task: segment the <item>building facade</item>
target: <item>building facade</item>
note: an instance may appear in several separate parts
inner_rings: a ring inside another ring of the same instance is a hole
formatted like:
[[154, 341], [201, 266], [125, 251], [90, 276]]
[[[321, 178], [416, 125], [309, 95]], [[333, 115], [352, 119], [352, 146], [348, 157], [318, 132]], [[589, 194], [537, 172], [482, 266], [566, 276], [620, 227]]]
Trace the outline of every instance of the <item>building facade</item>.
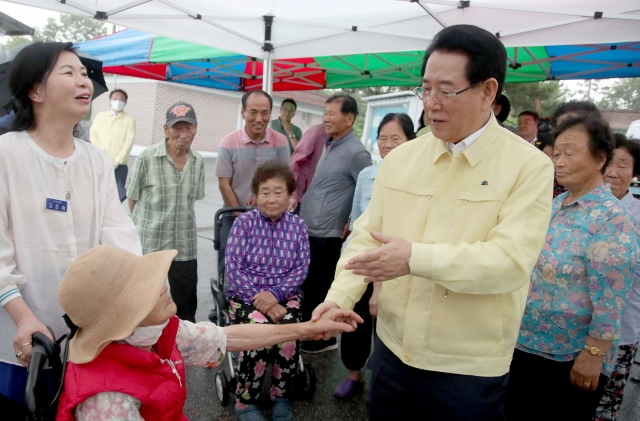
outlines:
[[[171, 104], [180, 101], [185, 101], [193, 105], [198, 119], [198, 130], [192, 147], [199, 151], [216, 153], [221, 139], [227, 134], [243, 126], [241, 114], [241, 98], [243, 93], [218, 90], [176, 83], [159, 81], [109, 74], [105, 74], [105, 79], [110, 90], [117, 88], [125, 90], [129, 98], [124, 110], [136, 120], [136, 135], [135, 144], [144, 147], [152, 145], [164, 139], [164, 127], [166, 111]], [[275, 92], [272, 120], [280, 115], [280, 104], [284, 98], [291, 97], [297, 102], [298, 108], [293, 123], [301, 128], [304, 133], [309, 127], [321, 123], [324, 110], [324, 103], [328, 97], [323, 92], [309, 91]], [[96, 114], [110, 109], [108, 92], [93, 100], [91, 115], [92, 122]], [[88, 129], [91, 125], [85, 123], [83, 137], [88, 138]]]

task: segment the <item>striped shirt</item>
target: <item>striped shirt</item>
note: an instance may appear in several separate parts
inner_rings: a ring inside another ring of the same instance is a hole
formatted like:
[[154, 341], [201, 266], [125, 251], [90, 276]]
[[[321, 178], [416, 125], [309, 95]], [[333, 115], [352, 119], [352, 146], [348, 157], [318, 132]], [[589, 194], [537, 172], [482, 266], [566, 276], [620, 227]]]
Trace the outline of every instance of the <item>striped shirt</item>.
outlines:
[[[270, 160], [279, 160], [285, 162], [289, 165], [290, 154], [288, 141], [284, 136], [272, 129], [267, 128], [264, 138], [258, 143], [253, 142], [246, 132], [244, 127], [224, 137], [221, 141], [218, 150], [218, 156], [216, 164], [216, 177], [232, 178], [231, 185], [240, 206], [244, 206], [252, 195], [250, 186], [255, 170], [262, 162]], [[232, 205], [225, 202], [226, 207]]]
[[199, 153], [189, 148], [187, 159], [181, 174], [166, 150], [166, 142], [163, 141], [144, 150], [139, 156], [127, 181], [127, 197], [137, 201], [132, 215], [132, 219], [137, 228], [142, 244], [143, 254], [164, 250], [176, 249], [178, 253], [175, 261], [188, 261], [197, 259], [196, 225], [194, 207], [194, 201], [204, 199], [205, 175], [204, 162]]
[[228, 284], [227, 297], [236, 297], [252, 306], [254, 296], [261, 291], [270, 291], [280, 303], [297, 294], [298, 288], [306, 278], [310, 262], [309, 241], [306, 224], [299, 216], [286, 212], [274, 223], [257, 209], [242, 214], [235, 220], [229, 235], [225, 253], [225, 274]]

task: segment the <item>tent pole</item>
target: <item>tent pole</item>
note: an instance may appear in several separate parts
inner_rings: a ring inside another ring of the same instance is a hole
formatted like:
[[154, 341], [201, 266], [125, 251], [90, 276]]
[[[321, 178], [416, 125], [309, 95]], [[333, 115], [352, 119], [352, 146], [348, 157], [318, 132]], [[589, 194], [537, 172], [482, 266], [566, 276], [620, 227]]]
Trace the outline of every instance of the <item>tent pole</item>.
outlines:
[[271, 56], [271, 52], [265, 52], [265, 57], [263, 63], [263, 77], [262, 90], [266, 92], [271, 95], [273, 88], [273, 80], [272, 75], [273, 65]]
[[265, 30], [263, 50], [264, 51], [263, 74], [263, 82], [262, 89], [270, 95], [272, 94], [273, 88], [273, 72], [272, 53], [274, 48], [271, 42], [271, 33], [274, 15], [264, 15], [263, 19], [265, 23]]

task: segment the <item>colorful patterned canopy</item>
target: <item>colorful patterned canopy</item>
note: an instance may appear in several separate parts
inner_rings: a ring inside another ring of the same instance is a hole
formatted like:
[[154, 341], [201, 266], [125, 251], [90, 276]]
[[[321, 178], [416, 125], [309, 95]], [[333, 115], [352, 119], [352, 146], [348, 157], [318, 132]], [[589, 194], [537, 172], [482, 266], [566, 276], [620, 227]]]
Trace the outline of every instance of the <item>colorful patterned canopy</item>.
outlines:
[[[107, 36], [89, 41], [78, 43], [79, 49], [104, 61], [103, 72], [195, 85], [225, 90], [240, 91], [262, 88], [263, 63], [260, 59], [201, 45], [129, 29]], [[273, 91], [382, 86], [417, 86], [420, 82], [423, 51], [359, 54], [273, 60]], [[507, 47], [508, 55], [507, 82], [526, 82], [569, 79], [596, 79], [640, 76], [640, 42], [629, 43], [535, 47]]]

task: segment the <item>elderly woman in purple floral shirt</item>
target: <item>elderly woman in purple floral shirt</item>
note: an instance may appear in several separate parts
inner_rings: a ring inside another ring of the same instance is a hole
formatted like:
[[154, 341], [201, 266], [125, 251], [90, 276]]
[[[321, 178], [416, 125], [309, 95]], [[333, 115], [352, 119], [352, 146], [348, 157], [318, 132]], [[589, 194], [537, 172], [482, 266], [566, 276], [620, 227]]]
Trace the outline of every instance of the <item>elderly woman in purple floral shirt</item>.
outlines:
[[[286, 211], [290, 194], [294, 191], [295, 183], [293, 173], [287, 165], [278, 161], [267, 161], [256, 170], [251, 187], [256, 198], [258, 208], [240, 215], [235, 221], [229, 235], [225, 253], [225, 270], [228, 287], [227, 296], [231, 318], [236, 323], [300, 323], [300, 300], [297, 290], [307, 276], [309, 264], [309, 242], [306, 223], [298, 216]], [[290, 341], [256, 351], [241, 353], [239, 358], [238, 381], [235, 412], [240, 421], [259, 421], [264, 419], [256, 403], [260, 395], [266, 366], [273, 363], [271, 395], [273, 403], [273, 420], [292, 420], [291, 408], [287, 398], [291, 393], [294, 386], [299, 341]]]

